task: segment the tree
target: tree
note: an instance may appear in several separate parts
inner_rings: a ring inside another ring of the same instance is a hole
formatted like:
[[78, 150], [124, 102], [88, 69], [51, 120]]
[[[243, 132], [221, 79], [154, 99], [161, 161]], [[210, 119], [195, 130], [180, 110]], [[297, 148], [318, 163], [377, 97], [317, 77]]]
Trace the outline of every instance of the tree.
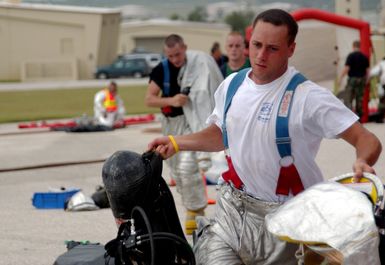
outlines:
[[172, 13], [174, 14], [171, 14], [169, 18], [172, 20], [182, 20], [182, 17], [178, 14], [176, 13]]
[[207, 13], [204, 7], [200, 6], [196, 6], [193, 11], [188, 14], [187, 19], [189, 21], [206, 21], [207, 15]]
[[245, 28], [249, 25], [251, 24], [255, 14], [253, 12], [249, 11], [244, 12], [240, 11], [235, 11], [225, 17], [225, 22], [229, 25], [230, 25], [233, 31], [237, 31], [243, 34], [245, 33]]

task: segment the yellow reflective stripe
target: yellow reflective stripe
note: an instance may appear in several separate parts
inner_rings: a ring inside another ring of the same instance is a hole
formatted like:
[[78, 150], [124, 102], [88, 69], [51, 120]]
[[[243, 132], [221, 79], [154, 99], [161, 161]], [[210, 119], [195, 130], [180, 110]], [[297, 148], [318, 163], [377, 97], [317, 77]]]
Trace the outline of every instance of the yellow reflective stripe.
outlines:
[[103, 104], [104, 107], [108, 110], [115, 110], [117, 109], [117, 105], [116, 102], [115, 97], [112, 96], [108, 90], [105, 90], [105, 98]]

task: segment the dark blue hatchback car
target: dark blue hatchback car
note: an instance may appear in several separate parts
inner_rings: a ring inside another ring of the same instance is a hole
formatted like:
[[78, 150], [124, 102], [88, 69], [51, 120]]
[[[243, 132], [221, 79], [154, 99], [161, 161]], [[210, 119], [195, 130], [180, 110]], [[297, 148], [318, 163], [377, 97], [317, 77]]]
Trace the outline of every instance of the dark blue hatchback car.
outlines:
[[114, 78], [125, 77], [133, 77], [138, 78], [148, 76], [151, 70], [151, 69], [147, 62], [144, 58], [127, 58], [123, 56], [118, 58], [110, 65], [102, 66], [98, 67], [95, 73], [95, 78], [102, 79]]

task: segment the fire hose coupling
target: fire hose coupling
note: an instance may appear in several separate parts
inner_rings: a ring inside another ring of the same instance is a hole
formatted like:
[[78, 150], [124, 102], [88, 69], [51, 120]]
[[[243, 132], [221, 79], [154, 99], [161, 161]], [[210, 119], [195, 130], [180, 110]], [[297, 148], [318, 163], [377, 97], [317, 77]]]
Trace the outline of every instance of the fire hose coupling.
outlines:
[[126, 239], [122, 242], [122, 243], [126, 249], [129, 249], [134, 247], [138, 245], [141, 242], [137, 242], [137, 240], [136, 235], [131, 235]]
[[130, 229], [130, 235], [136, 235], [135, 224], [135, 222], [133, 218], [131, 219], [130, 220], [130, 224], [131, 222]]
[[[122, 240], [122, 245], [125, 247], [123, 248], [129, 249], [134, 247], [138, 245], [137, 239], [135, 226], [135, 222], [133, 218], [132, 218], [127, 221], [130, 223], [130, 232], [129, 236]], [[121, 236], [125, 236], [125, 234], [124, 230], [126, 230], [125, 228], [122, 232]]]
[[142, 237], [141, 236], [137, 236], [136, 239], [137, 240], [136, 244], [138, 245], [142, 244]]

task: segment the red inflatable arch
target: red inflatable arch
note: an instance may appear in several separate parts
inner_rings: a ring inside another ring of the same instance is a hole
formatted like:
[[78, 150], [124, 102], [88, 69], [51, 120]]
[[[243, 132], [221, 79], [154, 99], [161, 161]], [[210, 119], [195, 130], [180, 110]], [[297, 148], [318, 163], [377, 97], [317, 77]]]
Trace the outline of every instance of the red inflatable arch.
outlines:
[[[369, 59], [371, 55], [370, 28], [369, 23], [361, 20], [355, 19], [348, 17], [339, 15], [329, 12], [317, 9], [306, 8], [297, 10], [291, 13], [295, 20], [298, 21], [306, 19], [313, 19], [322, 21], [359, 30], [360, 34], [361, 50]], [[368, 107], [369, 95], [369, 85], [366, 86], [363, 101], [363, 115], [361, 118], [361, 122], [367, 122], [369, 113]], [[252, 33], [252, 26], [249, 26], [246, 30], [245, 38], [247, 42], [249, 41]]]

